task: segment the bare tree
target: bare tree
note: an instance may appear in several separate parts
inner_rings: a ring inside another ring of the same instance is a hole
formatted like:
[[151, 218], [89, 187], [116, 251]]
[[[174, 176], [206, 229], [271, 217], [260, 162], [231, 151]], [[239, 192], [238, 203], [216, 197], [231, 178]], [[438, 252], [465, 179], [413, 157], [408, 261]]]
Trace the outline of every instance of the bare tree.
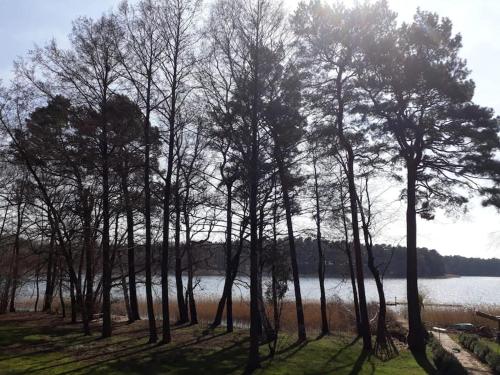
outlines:
[[[161, 61], [166, 43], [165, 38], [160, 28], [160, 16], [161, 8], [158, 2], [146, 0], [140, 2], [134, 6], [130, 6], [126, 3], [122, 3], [119, 14], [125, 29], [125, 41], [120, 56], [120, 61], [123, 66], [124, 74], [130, 82], [140, 101], [144, 117], [144, 190], [145, 208], [144, 212], [145, 218], [146, 295], [150, 338], [150, 342], [157, 342], [155, 318], [153, 307], [151, 268], [151, 196], [150, 179], [151, 118], [153, 113], [161, 103], [161, 99], [157, 94], [156, 86], [159, 80], [159, 73]], [[134, 292], [135, 288], [133, 285], [135, 276], [133, 257], [134, 249], [129, 249], [129, 280], [132, 309], [135, 310]], [[134, 311], [138, 316], [138, 311]]]
[[172, 193], [172, 180], [174, 157], [176, 122], [187, 95], [190, 93], [189, 80], [194, 64], [194, 46], [198, 39], [195, 28], [195, 20], [199, 10], [199, 0], [164, 0], [160, 8], [163, 16], [160, 22], [161, 31], [167, 40], [161, 62], [161, 68], [163, 82], [161, 82], [162, 104], [161, 112], [168, 125], [167, 131], [168, 135], [167, 141], [168, 151], [166, 162], [167, 166], [164, 189], [163, 206], [162, 268], [162, 288], [163, 342], [168, 343], [171, 339], [170, 335], [168, 283], [170, 227], [170, 204]]

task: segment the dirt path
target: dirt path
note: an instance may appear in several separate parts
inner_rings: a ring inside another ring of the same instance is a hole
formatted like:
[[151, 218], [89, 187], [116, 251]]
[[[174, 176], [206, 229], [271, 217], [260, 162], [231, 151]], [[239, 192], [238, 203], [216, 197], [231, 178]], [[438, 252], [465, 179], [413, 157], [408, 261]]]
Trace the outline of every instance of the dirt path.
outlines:
[[494, 374], [488, 367], [488, 366], [479, 361], [476, 357], [468, 352], [452, 339], [448, 334], [444, 333], [435, 333], [435, 337], [439, 340], [444, 349], [453, 354], [466, 369], [469, 374], [475, 375], [479, 375]]
[[[439, 340], [444, 349], [453, 354], [467, 371], [469, 374], [476, 375], [493, 375], [493, 371], [491, 371], [487, 365], [481, 362], [473, 355], [468, 352], [457, 343], [446, 333], [442, 333], [434, 332], [435, 338]], [[397, 316], [397, 321], [404, 327], [408, 330], [408, 325], [407, 320], [400, 316]]]

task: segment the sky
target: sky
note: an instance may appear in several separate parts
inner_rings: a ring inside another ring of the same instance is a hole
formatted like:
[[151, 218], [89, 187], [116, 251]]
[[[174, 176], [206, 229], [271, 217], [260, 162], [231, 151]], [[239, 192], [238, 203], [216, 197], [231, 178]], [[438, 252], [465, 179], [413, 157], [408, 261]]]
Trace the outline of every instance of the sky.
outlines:
[[[390, 7], [398, 13], [400, 21], [410, 21], [417, 8], [436, 12], [451, 19], [455, 32], [459, 32], [463, 38], [462, 57], [466, 59], [476, 86], [475, 101], [479, 104], [493, 108], [500, 116], [500, 0], [388, 0]], [[67, 36], [70, 32], [72, 20], [79, 16], [96, 17], [116, 6], [120, 0], [0, 0], [0, 79], [6, 81], [11, 77], [12, 63], [18, 56], [22, 56], [36, 44], [42, 45], [54, 37], [62, 46], [67, 45]], [[492, 208], [481, 207], [480, 198], [476, 197], [472, 199], [465, 214], [451, 216], [439, 211], [433, 221], [418, 220], [418, 245], [438, 250], [442, 255], [458, 255], [488, 258], [500, 256], [500, 214]], [[405, 243], [404, 202], [398, 201], [398, 188], [393, 188], [384, 192], [384, 197], [380, 203], [382, 218], [374, 241], [396, 245]], [[298, 0], [285, 0], [285, 6], [292, 10]], [[348, 4], [353, 0], [346, 0]]]

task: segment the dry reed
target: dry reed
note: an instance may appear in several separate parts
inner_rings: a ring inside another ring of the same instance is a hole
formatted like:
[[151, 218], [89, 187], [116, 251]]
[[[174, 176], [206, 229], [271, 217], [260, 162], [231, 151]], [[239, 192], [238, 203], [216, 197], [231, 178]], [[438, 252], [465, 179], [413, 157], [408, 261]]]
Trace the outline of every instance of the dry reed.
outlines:
[[444, 327], [459, 323], [471, 323], [477, 326], [487, 326], [493, 329], [497, 329], [497, 323], [481, 317], [477, 316], [474, 311], [478, 310], [492, 315], [499, 316], [500, 314], [500, 307], [496, 306], [482, 305], [483, 306], [470, 307], [426, 306], [422, 311], [422, 320], [431, 326], [437, 326]]

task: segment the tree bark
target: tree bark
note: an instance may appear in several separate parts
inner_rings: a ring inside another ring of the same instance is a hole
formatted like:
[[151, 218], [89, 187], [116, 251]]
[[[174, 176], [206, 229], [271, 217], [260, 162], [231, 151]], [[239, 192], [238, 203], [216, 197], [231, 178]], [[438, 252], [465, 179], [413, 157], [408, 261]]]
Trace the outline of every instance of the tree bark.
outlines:
[[271, 283], [272, 289], [273, 318], [274, 322], [274, 327], [275, 335], [273, 343], [270, 349], [270, 356], [274, 357], [278, 341], [278, 337], [280, 328], [280, 310], [278, 301], [277, 288], [276, 267], [276, 263], [278, 255], [277, 232], [277, 211], [278, 207], [277, 203], [276, 182], [274, 177], [273, 185], [274, 191], [274, 200], [272, 214], [273, 212], [273, 219], [272, 230], [273, 234], [272, 243], [272, 262], [271, 275], [272, 279]]
[[[127, 174], [127, 169], [123, 168], [121, 175], [121, 183], [125, 206], [127, 227], [127, 249], [128, 271], [128, 287], [130, 303], [130, 311], [129, 318], [130, 322], [140, 320], [137, 297], [135, 272], [135, 251], [134, 228], [134, 215], [128, 187]], [[122, 268], [121, 262], [120, 264]]]
[[102, 301], [102, 338], [110, 337], [112, 333], [111, 310], [111, 289], [112, 269], [110, 257], [110, 241], [109, 237], [110, 223], [109, 190], [108, 139], [107, 113], [107, 97], [106, 84], [108, 80], [109, 67], [106, 67], [104, 82], [104, 90], [103, 100], [101, 104], [101, 113], [102, 119], [101, 128], [101, 148], [102, 170], [102, 219], [103, 223], [102, 234], [102, 284], [103, 288]]
[[75, 284], [71, 278], [70, 279], [70, 288], [69, 286], [70, 292], [71, 314], [71, 322], [72, 324], [76, 324], [77, 320], [77, 311], [75, 294], [74, 289], [75, 291]]
[[48, 259], [47, 266], [46, 278], [46, 282], [44, 296], [44, 300], [42, 310], [43, 312], [47, 312], [51, 310], [55, 284], [55, 271], [56, 265], [54, 261], [54, 247], [55, 235], [56, 234], [52, 233], [50, 238]]
[[273, 339], [275, 335], [273, 328], [268, 317], [264, 300], [263, 295], [262, 281], [264, 264], [263, 260], [264, 242], [264, 230], [265, 208], [265, 203], [263, 202], [260, 207], [259, 211], [258, 226], [258, 266], [258, 305], [261, 325], [259, 329], [259, 333], [265, 341], [269, 341]]
[[359, 229], [356, 188], [354, 178], [354, 155], [352, 150], [349, 145], [348, 154], [348, 166], [347, 175], [348, 179], [352, 226], [355, 261], [355, 266], [357, 282], [359, 302], [360, 322], [361, 335], [363, 339], [363, 348], [366, 350], [371, 350], [372, 348], [370, 327], [367, 308], [364, 284], [364, 278]]
[[315, 193], [316, 213], [316, 229], [317, 235], [318, 257], [318, 275], [320, 287], [320, 298], [321, 310], [322, 324], [321, 331], [323, 335], [329, 334], [329, 327], [328, 323], [326, 302], [325, 283], [325, 258], [322, 246], [321, 221], [320, 208], [319, 188], [318, 184], [317, 163], [317, 159], [313, 155], [314, 188]]
[[233, 288], [234, 281], [237, 275], [239, 266], [241, 253], [243, 249], [244, 241], [244, 236], [245, 232], [248, 222], [244, 217], [243, 222], [241, 226], [239, 238], [239, 244], [236, 253], [233, 258], [232, 261], [230, 277], [225, 279], [223, 293], [219, 301], [217, 311], [214, 320], [211, 325], [211, 329], [215, 328], [221, 324], [223, 311], [225, 306], [229, 290]]
[[366, 184], [366, 194], [368, 201], [368, 219], [366, 216], [360, 199], [358, 198], [359, 207], [362, 224], [365, 246], [368, 258], [368, 266], [373, 276], [375, 281], [379, 299], [379, 310], [377, 320], [377, 327], [375, 349], [375, 354], [381, 359], [386, 360], [395, 356], [398, 352], [387, 330], [386, 323], [386, 302], [382, 279], [379, 271], [375, 264], [372, 239], [369, 226], [370, 216], [370, 203], [368, 190], [368, 186]]
[[341, 187], [340, 189], [342, 204], [341, 208], [344, 233], [344, 239], [345, 251], [348, 261], [349, 271], [353, 293], [353, 297], [355, 313], [356, 321], [357, 332], [360, 337], [361, 335], [361, 325], [359, 307], [358, 296], [355, 275], [350, 245], [349, 244], [349, 239], [348, 232], [346, 211], [344, 203], [344, 196], [341, 181]]
[[344, 72], [343, 68], [340, 68], [336, 78], [336, 93], [337, 105], [336, 124], [339, 135], [340, 141], [347, 153], [347, 166], [344, 166], [348, 182], [349, 202], [350, 202], [352, 231], [356, 274], [358, 291], [359, 305], [359, 332], [363, 339], [363, 350], [372, 351], [371, 335], [368, 314], [366, 300], [362, 259], [361, 246], [359, 231], [359, 227], [357, 201], [357, 195], [355, 182], [354, 159], [354, 152], [351, 144], [344, 134], [344, 98], [343, 94]]
[[36, 298], [34, 306], [34, 311], [37, 312], [38, 310], [38, 306], [40, 294], [39, 285], [39, 277], [41, 265], [40, 264], [40, 260], [38, 257], [38, 260], [35, 273], [35, 280], [36, 294]]
[[61, 266], [60, 265], [59, 276], [59, 294], [61, 309], [62, 314], [62, 318], [65, 318], [66, 316], [65, 304], [63, 294], [63, 270]]
[[170, 206], [173, 165], [174, 159], [175, 129], [175, 124], [177, 112], [177, 91], [178, 79], [177, 75], [179, 51], [179, 39], [180, 26], [177, 22], [176, 38], [174, 47], [172, 80], [170, 90], [170, 110], [168, 118], [169, 126], [168, 151], [167, 164], [167, 172], [165, 181], [164, 192], [163, 219], [163, 232], [162, 255], [161, 273], [162, 283], [162, 311], [163, 323], [162, 328], [163, 338], [163, 342], [167, 343], [171, 341], [170, 325], [168, 285], [169, 239], [170, 217]]
[[[12, 273], [12, 287], [10, 299], [9, 310], [11, 312], [15, 312], [15, 300], [17, 289], [19, 274], [19, 262], [20, 240], [20, 235], [22, 224], [24, 209], [20, 200], [17, 205], [17, 221], [15, 237], [14, 244], [14, 249]], [[19, 200], [23, 197], [18, 197]]]
[[413, 352], [421, 353], [425, 353], [425, 333], [421, 318], [418, 285], [417, 260], [416, 225], [416, 167], [411, 161], [407, 161], [407, 211], [406, 215], [407, 227], [407, 292], [408, 314], [409, 331], [408, 336], [408, 345]]
[[[232, 183], [227, 183], [226, 186], [227, 193], [226, 214], [226, 280], [231, 279], [232, 265], [232, 198]], [[227, 332], [233, 332], [233, 321], [232, 298], [232, 283], [229, 284], [227, 289], [226, 306], [226, 328]]]
[[[257, 220], [258, 178], [259, 157], [258, 144], [258, 126], [256, 114], [257, 96], [257, 88], [256, 86], [253, 101], [251, 131], [251, 155], [249, 169], [249, 184], [250, 188], [249, 201], [250, 233], [250, 341], [249, 356], [247, 364], [247, 371], [250, 372], [260, 367], [259, 342], [259, 333], [261, 324], [259, 310], [258, 267], [259, 269], [258, 258], [258, 224]], [[254, 79], [257, 80], [256, 71]]]
[[127, 282], [124, 271], [121, 252], [119, 252], [118, 255], [118, 260], [120, 272], [120, 279], [125, 305], [126, 310], [129, 323], [135, 321], [135, 319], [132, 311], [131, 304], [129, 296], [129, 291], [127, 286]]
[[89, 189], [82, 189], [82, 201], [84, 220], [83, 236], [86, 268], [85, 275], [85, 284], [86, 288], [85, 299], [87, 317], [89, 321], [93, 319], [94, 307], [94, 300], [93, 291], [94, 279], [93, 266], [94, 258], [93, 254], [92, 231], [92, 206], [90, 203], [91, 198]]
[[286, 173], [284, 169], [284, 163], [281, 157], [278, 157], [278, 166], [285, 210], [285, 214], [288, 234], [288, 238], [290, 254], [290, 258], [292, 269], [295, 297], [296, 312], [298, 329], [298, 341], [306, 341], [306, 333], [304, 316], [300, 285], [298, 266], [292, 220], [291, 207], [291, 201], [289, 196], [289, 192]]
[[[145, 216], [145, 270], [146, 284], [145, 283], [146, 294], [149, 332], [149, 343], [155, 343], [158, 339], [156, 328], [153, 300], [152, 287], [151, 262], [151, 203], [150, 180], [150, 125], [149, 112], [147, 112], [144, 125], [145, 158], [144, 165], [144, 182], [145, 204], [144, 214]], [[149, 89], [148, 91], [148, 99], [149, 97]]]
[[167, 174], [164, 188], [163, 217], [162, 257], [161, 264], [162, 305], [162, 343], [167, 343], [171, 342], [170, 324], [168, 285], [169, 252], [170, 203], [171, 193], [172, 163], [173, 165], [174, 128], [174, 119], [172, 117], [170, 127], [169, 144]]
[[184, 298], [184, 289], [182, 277], [182, 256], [180, 244], [181, 218], [182, 213], [181, 208], [180, 181], [179, 169], [181, 163], [178, 163], [176, 172], [175, 193], [175, 199], [174, 203], [175, 209], [175, 230], [174, 241], [175, 263], [176, 292], [179, 314], [179, 318], [177, 324], [183, 324], [189, 321], [187, 304]]
[[[185, 246], [186, 250], [187, 258], [187, 270], [188, 274], [187, 289], [190, 323], [193, 325], [198, 324], [196, 304], [194, 296], [194, 288], [193, 284], [194, 276], [194, 261], [193, 257], [191, 239], [189, 211], [188, 213], [186, 206], [184, 209], [184, 217], [186, 228]], [[188, 192], [186, 192], [186, 200], [188, 197]]]

